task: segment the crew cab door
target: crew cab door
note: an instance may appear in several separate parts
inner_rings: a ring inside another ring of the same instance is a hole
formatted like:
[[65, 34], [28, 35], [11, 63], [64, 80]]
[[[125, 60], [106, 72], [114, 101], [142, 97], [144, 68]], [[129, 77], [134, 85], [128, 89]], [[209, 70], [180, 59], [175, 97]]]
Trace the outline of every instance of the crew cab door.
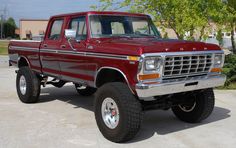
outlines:
[[64, 18], [55, 18], [50, 21], [49, 27], [47, 31], [45, 39], [42, 44], [40, 50], [40, 54], [42, 66], [42, 71], [50, 75], [59, 77], [60, 75], [60, 68], [59, 63], [58, 61], [60, 57], [58, 53], [58, 49], [60, 49], [60, 47], [62, 40], [62, 34], [63, 30]]
[[86, 16], [73, 16], [75, 17], [68, 18], [67, 29], [72, 29], [76, 31], [76, 40], [70, 41], [73, 47], [70, 46], [68, 41], [69, 40], [64, 37], [62, 43], [60, 47], [61, 47], [59, 52], [62, 53], [60, 59], [60, 64], [62, 76], [62, 79], [70, 81], [77, 83], [85, 83], [87, 84], [92, 83], [93, 78], [94, 77], [89, 75], [87, 67], [88, 62], [88, 58], [86, 56], [87, 36], [87, 31]]

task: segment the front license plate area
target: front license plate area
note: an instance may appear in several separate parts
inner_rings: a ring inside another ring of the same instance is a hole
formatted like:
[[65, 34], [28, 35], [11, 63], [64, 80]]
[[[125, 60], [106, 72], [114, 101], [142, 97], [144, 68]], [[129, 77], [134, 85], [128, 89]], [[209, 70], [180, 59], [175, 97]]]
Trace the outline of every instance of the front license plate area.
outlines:
[[186, 82], [185, 87], [191, 86], [195, 86], [198, 85], [198, 82], [189, 82], [191, 83], [187, 83]]

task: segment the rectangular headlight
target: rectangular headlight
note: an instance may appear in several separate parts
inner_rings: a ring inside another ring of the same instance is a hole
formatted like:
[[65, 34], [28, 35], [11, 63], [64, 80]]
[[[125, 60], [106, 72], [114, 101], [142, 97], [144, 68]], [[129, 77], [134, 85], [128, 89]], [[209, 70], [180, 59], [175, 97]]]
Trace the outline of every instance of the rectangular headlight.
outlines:
[[214, 59], [214, 67], [223, 67], [224, 61], [224, 54], [215, 54]]
[[149, 58], [145, 59], [144, 66], [145, 66], [145, 70], [148, 71], [154, 71], [160, 68], [160, 66], [161, 62], [159, 57], [147, 57]]
[[148, 59], [150, 60], [146, 60], [145, 63], [145, 69], [148, 70], [155, 70], [156, 68], [156, 64], [155, 59]]

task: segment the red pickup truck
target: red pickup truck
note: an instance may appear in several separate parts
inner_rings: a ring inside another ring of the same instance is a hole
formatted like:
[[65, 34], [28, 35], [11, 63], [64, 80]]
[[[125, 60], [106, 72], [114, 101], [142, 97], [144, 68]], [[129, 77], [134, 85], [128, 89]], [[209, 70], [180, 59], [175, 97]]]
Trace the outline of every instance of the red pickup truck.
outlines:
[[218, 45], [197, 42], [178, 40], [162, 39], [159, 32], [148, 15], [120, 12], [83, 12], [79, 13], [65, 14], [51, 17], [43, 41], [24, 41], [12, 40], [9, 45], [10, 65], [14, 65], [18, 67], [16, 85], [18, 95], [21, 101], [25, 103], [33, 103], [38, 101], [41, 85], [51, 84], [57, 87], [61, 87], [68, 82], [73, 82], [77, 91], [81, 95], [88, 96], [96, 93], [94, 107], [95, 116], [97, 124], [102, 134], [108, 139], [114, 142], [123, 142], [129, 140], [134, 137], [140, 128], [144, 111], [154, 109], [161, 109], [165, 110], [172, 109], [173, 113], [180, 119], [184, 121], [194, 123], [199, 122], [207, 118], [213, 110], [215, 100], [213, 91], [213, 87], [219, 86], [224, 84], [226, 78], [221, 72], [224, 61], [224, 54]]

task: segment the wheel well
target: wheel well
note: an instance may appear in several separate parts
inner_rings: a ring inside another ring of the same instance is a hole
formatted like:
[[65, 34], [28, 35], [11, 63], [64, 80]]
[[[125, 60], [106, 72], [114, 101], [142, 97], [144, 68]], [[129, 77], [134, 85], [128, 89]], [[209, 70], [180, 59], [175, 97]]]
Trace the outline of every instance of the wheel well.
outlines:
[[126, 80], [122, 73], [117, 70], [111, 69], [106, 68], [108, 69], [103, 69], [100, 71], [99, 72], [97, 75], [96, 80], [96, 87], [99, 87], [106, 83], [111, 82], [125, 82], [126, 84]]
[[23, 57], [22, 56], [18, 62], [18, 66], [19, 68], [25, 66], [29, 66], [29, 64], [27, 60]]

